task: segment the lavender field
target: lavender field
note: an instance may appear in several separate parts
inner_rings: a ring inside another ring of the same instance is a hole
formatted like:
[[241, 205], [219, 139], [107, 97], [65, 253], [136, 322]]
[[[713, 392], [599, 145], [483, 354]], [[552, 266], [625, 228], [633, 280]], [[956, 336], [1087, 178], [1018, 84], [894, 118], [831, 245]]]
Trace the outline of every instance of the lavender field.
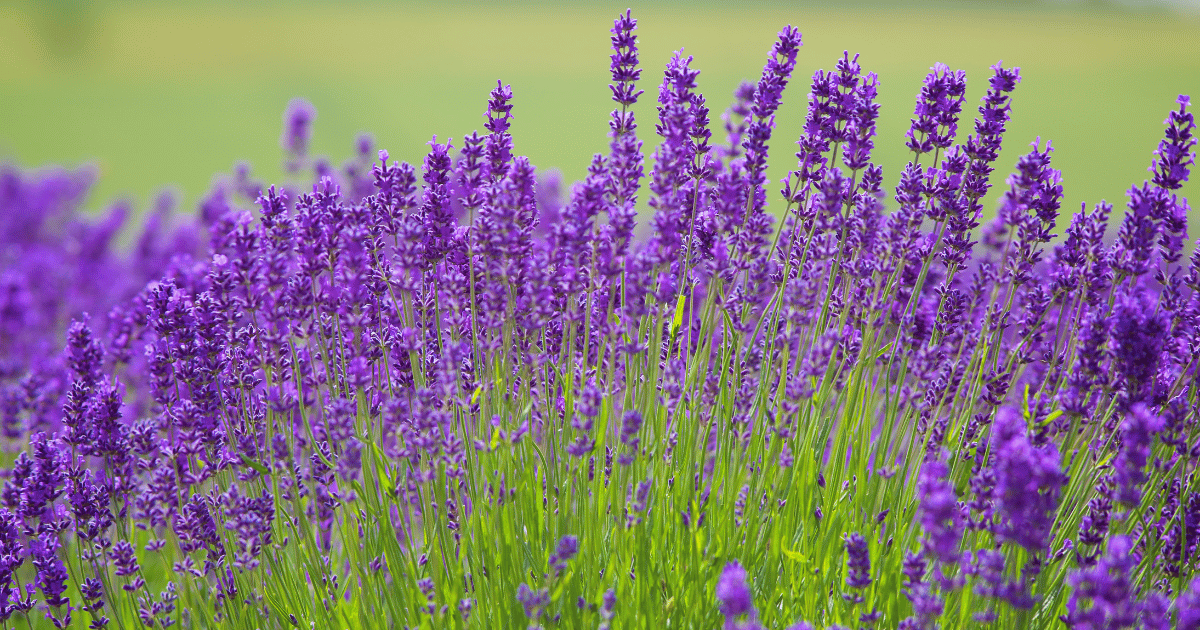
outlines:
[[[700, 93], [700, 64], [681, 50], [660, 70], [642, 62], [636, 13], [624, 11], [611, 23], [608, 140], [573, 184], [520, 152], [521, 92], [501, 79], [477, 105], [483, 127], [461, 136], [433, 135], [417, 165], [394, 159], [365, 134], [340, 167], [312, 151], [317, 108], [298, 97], [282, 113], [283, 176], [272, 183], [244, 165], [217, 179], [192, 214], [164, 194], [124, 238], [137, 208], [119, 203], [100, 216], [83, 211], [98, 174], [88, 167], [0, 168], [0, 629], [25, 628], [719, 628], [945, 628], [1200, 629], [1200, 260], [1183, 191], [1197, 157], [1190, 97], [1167, 99], [1149, 117], [1164, 123], [1131, 160], [1150, 171], [1119, 199], [1068, 207], [1053, 141], [1011, 138], [1023, 71], [1008, 63], [960, 69], [937, 63], [917, 85], [903, 138], [879, 135], [879, 78], [850, 50], [810, 77], [796, 73], [805, 38], [793, 25], [777, 32], [759, 76], [728, 94]], [[806, 111], [799, 139], [781, 135], [777, 118], [785, 100]], [[876, 143], [903, 146], [903, 162], [879, 161]], [[987, 89], [979, 103], [967, 98], [967, 76]]]

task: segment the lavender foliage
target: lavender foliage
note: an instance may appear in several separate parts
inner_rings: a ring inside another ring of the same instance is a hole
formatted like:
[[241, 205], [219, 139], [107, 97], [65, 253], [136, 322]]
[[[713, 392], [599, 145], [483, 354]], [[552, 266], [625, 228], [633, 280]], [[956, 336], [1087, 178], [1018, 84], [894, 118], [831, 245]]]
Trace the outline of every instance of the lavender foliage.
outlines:
[[[316, 108], [301, 99], [287, 105], [281, 144], [288, 181], [263, 187], [243, 164], [216, 182], [191, 219], [175, 218], [172, 197], [160, 197], [128, 249], [116, 245], [131, 206], [119, 202], [98, 218], [79, 212], [94, 175], [89, 169], [0, 170], [0, 628], [662, 628], [1200, 628], [1200, 325], [1200, 252], [1188, 240], [1190, 206], [1179, 192], [1195, 164], [1195, 121], [1186, 95], [1172, 105], [1145, 182], [1130, 187], [1124, 214], [1103, 200], [1060, 221], [1064, 182], [1049, 141], [1034, 140], [1004, 182], [1000, 208], [983, 206], [1005, 142], [1018, 94], [1019, 69], [995, 64], [970, 135], [959, 137], [967, 74], [938, 63], [923, 81], [905, 138], [879, 137], [878, 76], [850, 51], [813, 76], [807, 100], [784, 94], [800, 61], [801, 33], [789, 25], [778, 34], [758, 81], [737, 88], [717, 140], [695, 59], [676, 52], [660, 78], [652, 133], [640, 132], [633, 111], [643, 93], [636, 21], [628, 10], [612, 23], [608, 141], [582, 181], [566, 187], [522, 154], [511, 123], [523, 110], [520, 84], [480, 85], [481, 130], [430, 143], [427, 154], [398, 162], [363, 136], [342, 168], [309, 157]], [[796, 164], [776, 205], [765, 181], [777, 121], [795, 101], [806, 107]], [[903, 142], [913, 155], [906, 165], [880, 165], [872, 154], [878, 142]], [[885, 167], [900, 173], [896, 190], [883, 190]], [[639, 231], [640, 198], [651, 209]]]

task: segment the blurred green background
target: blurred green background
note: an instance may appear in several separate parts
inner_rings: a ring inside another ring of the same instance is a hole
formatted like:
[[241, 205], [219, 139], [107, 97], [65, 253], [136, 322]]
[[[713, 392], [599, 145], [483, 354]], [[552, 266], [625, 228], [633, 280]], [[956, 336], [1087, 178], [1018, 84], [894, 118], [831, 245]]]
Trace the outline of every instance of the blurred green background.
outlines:
[[[960, 131], [967, 133], [993, 63], [1021, 66], [1023, 79], [1014, 96], [1014, 116], [999, 164], [993, 202], [1016, 158], [1038, 135], [1055, 143], [1054, 164], [1064, 172], [1067, 213], [1104, 197], [1122, 208], [1127, 187], [1144, 179], [1166, 115], [1179, 93], [1192, 93], [1200, 105], [1200, 21], [1194, 4], [1114, 4], [1079, 2], [864, 4], [792, 2], [548, 2], [511, 6], [492, 3], [274, 2], [106, 2], [0, 1], [0, 160], [25, 165], [95, 163], [101, 176], [88, 206], [98, 208], [121, 195], [142, 209], [163, 185], [175, 187], [190, 210], [217, 172], [229, 172], [236, 161], [249, 161], [256, 177], [269, 183], [281, 179], [281, 115], [290, 97], [305, 96], [318, 108], [313, 150], [339, 164], [351, 154], [356, 134], [367, 131], [396, 158], [419, 163], [431, 134], [458, 139], [482, 125], [487, 94], [498, 78], [514, 86], [516, 148], [541, 168], [560, 168], [568, 182], [581, 178], [591, 155], [607, 147], [609, 29], [617, 12], [631, 5], [638, 20], [645, 95], [637, 112], [648, 153], [653, 147], [654, 98], [664, 62], [680, 46], [694, 58], [717, 125], [738, 81], [757, 78], [776, 33], [788, 22], [801, 28], [805, 44], [778, 118], [770, 176], [776, 182], [790, 170], [805, 111], [808, 82], [816, 68], [831, 69], [843, 50], [861, 53], [861, 64], [881, 77], [877, 155], [892, 186], [906, 159], [903, 139], [922, 78], [936, 61], [968, 71], [968, 99]], [[1194, 181], [1182, 192], [1194, 197], [1199, 187]]]

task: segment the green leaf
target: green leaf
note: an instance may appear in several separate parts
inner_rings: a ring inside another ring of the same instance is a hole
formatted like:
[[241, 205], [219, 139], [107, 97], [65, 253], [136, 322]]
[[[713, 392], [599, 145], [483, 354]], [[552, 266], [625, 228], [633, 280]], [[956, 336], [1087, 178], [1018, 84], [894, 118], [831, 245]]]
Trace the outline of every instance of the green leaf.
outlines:
[[573, 571], [568, 571], [559, 579], [557, 581], [556, 587], [551, 596], [551, 601], [558, 601], [574, 573]]
[[270, 470], [262, 464], [251, 460], [244, 455], [242, 457], [242, 464], [251, 468], [263, 475], [270, 476]]
[[1052, 412], [1042, 421], [1038, 424], [1039, 428], [1047, 426], [1051, 423], [1058, 418], [1063, 415], [1064, 411], [1060, 409]]
[[675, 309], [675, 313], [672, 321], [671, 332], [672, 339], [676, 335], [682, 324], [684, 307], [686, 300], [686, 296], [681, 292], [677, 299], [677, 303]]

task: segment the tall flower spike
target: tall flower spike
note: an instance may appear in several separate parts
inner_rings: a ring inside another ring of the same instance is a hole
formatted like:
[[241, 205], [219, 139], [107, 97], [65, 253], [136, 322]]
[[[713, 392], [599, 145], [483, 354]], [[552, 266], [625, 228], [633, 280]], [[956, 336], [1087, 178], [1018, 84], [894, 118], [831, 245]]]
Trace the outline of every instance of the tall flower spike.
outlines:
[[1011, 111], [1011, 93], [1020, 81], [1019, 67], [1005, 69], [999, 61], [993, 68], [993, 74], [975, 122], [975, 134], [968, 139], [962, 151], [968, 159], [962, 181], [959, 203], [954, 204], [957, 214], [947, 217], [946, 256], [948, 263], [962, 264], [974, 243], [971, 239], [973, 230], [978, 227], [983, 208], [981, 200], [991, 187], [989, 180], [1001, 148], [1002, 140]]
[[849, 137], [849, 127], [855, 117], [855, 112], [857, 92], [862, 78], [860, 65], [858, 61], [860, 54], [850, 57], [848, 51], [843, 51], [843, 57], [836, 62], [834, 72], [830, 74], [837, 97], [830, 104], [833, 121], [830, 137], [830, 142], [841, 143], [845, 142]]
[[727, 628], [734, 618], [743, 615], [755, 615], [751, 591], [747, 581], [747, 573], [740, 563], [736, 560], [727, 564], [723, 570], [717, 582], [716, 589], [716, 596], [720, 604], [721, 613], [727, 617]]
[[690, 128], [689, 133], [690, 151], [694, 161], [688, 173], [690, 177], [700, 180], [707, 180], [712, 176], [712, 170], [708, 158], [711, 147], [709, 143], [712, 133], [709, 127], [709, 112], [704, 95], [697, 92], [693, 97], [689, 112]]
[[765, 206], [765, 190], [768, 143], [774, 127], [774, 115], [782, 100], [782, 93], [787, 84], [796, 63], [796, 57], [803, 40], [800, 31], [788, 24], [780, 33], [771, 51], [761, 77], [756, 86], [751, 108], [752, 120], [742, 144], [745, 154], [751, 196], [748, 202], [750, 214], [760, 213]]
[[606, 244], [610, 251], [602, 252], [602, 272], [609, 276], [619, 273], [623, 266], [617, 263], [624, 255], [635, 226], [637, 193], [644, 173], [642, 146], [636, 135], [636, 124], [632, 107], [644, 91], [636, 89], [636, 81], [640, 79], [635, 31], [637, 23], [628, 10], [614, 21], [611, 40], [613, 51], [610, 68], [612, 79], [610, 86], [613, 100], [621, 106], [610, 114], [610, 152], [608, 158], [608, 177], [610, 196], [607, 206], [611, 242]]
[[699, 71], [690, 68], [691, 56], [684, 58], [678, 50], [667, 65], [659, 92], [659, 121], [655, 129], [662, 140], [654, 154], [655, 163], [651, 175], [650, 189], [654, 195], [648, 204], [656, 210], [653, 219], [655, 252], [650, 252], [657, 264], [669, 264], [675, 260], [687, 227], [680, 223], [684, 220], [682, 204], [684, 197], [683, 190], [694, 162], [693, 146], [690, 139], [692, 133], [691, 110]]
[[70, 626], [70, 608], [63, 609], [64, 617], [60, 619], [52, 614], [70, 603], [66, 593], [69, 576], [65, 566], [59, 555], [61, 544], [56, 535], [50, 532], [45, 532], [30, 542], [30, 554], [31, 562], [37, 571], [36, 582], [43, 595], [46, 604], [54, 609], [48, 614], [58, 628]]
[[453, 217], [450, 213], [449, 187], [451, 160], [449, 153], [452, 146], [448, 140], [445, 144], [438, 143], [436, 136], [428, 143], [431, 148], [424, 160], [423, 177], [425, 184], [423, 206], [422, 210], [425, 228], [425, 264], [430, 267], [436, 264], [449, 249], [452, 232]]
[[871, 152], [874, 147], [873, 139], [876, 134], [876, 121], [879, 111], [879, 104], [875, 103], [879, 83], [877, 75], [871, 71], [853, 88], [854, 99], [846, 131], [846, 146], [843, 152], [843, 162], [847, 168], [856, 171], [863, 169], [870, 165]]
[[[1188, 180], [1191, 167], [1195, 165], [1196, 153], [1191, 149], [1197, 145], [1197, 138], [1192, 134], [1195, 127], [1193, 114], [1187, 110], [1191, 100], [1185, 94], [1178, 97], [1179, 109], [1170, 113], [1165, 123], [1167, 127], [1166, 136], [1155, 151], [1155, 159], [1150, 168], [1153, 174], [1153, 183], [1165, 192], [1177, 190]], [[1159, 249], [1164, 260], [1169, 263], [1177, 263], [1182, 257], [1190, 210], [1185, 199], [1179, 199], [1174, 195], [1161, 195], [1162, 201], [1158, 208], [1159, 219], [1162, 223], [1162, 233], [1158, 241]]]
[[1150, 456], [1152, 442], [1156, 433], [1162, 430], [1165, 425], [1164, 420], [1152, 411], [1143, 403], [1137, 403], [1126, 414], [1121, 426], [1121, 442], [1113, 468], [1116, 500], [1132, 508], [1136, 508], [1142, 500], [1143, 486], [1148, 478], [1145, 468]]
[[1126, 628], [1133, 627], [1138, 618], [1140, 604], [1130, 581], [1139, 560], [1133, 549], [1132, 541], [1126, 536], [1117, 536], [1109, 541], [1106, 553], [1096, 566], [1078, 571], [1067, 577], [1073, 591], [1067, 603], [1068, 614], [1062, 620], [1071, 628]]
[[1190, 98], [1186, 95], [1180, 95], [1176, 101], [1180, 109], [1171, 111], [1168, 117], [1164, 122], [1167, 126], [1166, 136], [1160, 143], [1154, 153], [1155, 159], [1149, 170], [1153, 175], [1152, 181], [1155, 185], [1168, 190], [1177, 190], [1186, 182], [1190, 174], [1190, 168], [1195, 164], [1196, 154], [1192, 149], [1197, 145], [1197, 138], [1192, 134], [1195, 127], [1193, 113], [1186, 110], [1190, 104]]
[[947, 149], [952, 143], [957, 131], [958, 116], [961, 112], [963, 102], [965, 98], [966, 78], [964, 71], [958, 70], [951, 72], [948, 66], [939, 62], [932, 69], [925, 79], [917, 100], [910, 128], [906, 134], [906, 146], [918, 156], [936, 149]]
[[1164, 348], [1168, 348], [1170, 324], [1165, 314], [1155, 308], [1155, 300], [1148, 295], [1138, 293], [1121, 297], [1114, 307], [1111, 319], [1111, 367], [1116, 385], [1122, 390], [1128, 403], [1134, 403], [1145, 399], [1153, 393], [1154, 383]]
[[953, 486], [946, 479], [950, 470], [941, 459], [934, 459], [925, 464], [921, 472], [918, 486], [924, 549], [934, 559], [947, 563], [956, 562], [961, 554], [959, 550], [963, 534], [963, 518]]
[[1140, 186], [1132, 186], [1127, 192], [1127, 210], [1119, 228], [1116, 238], [1111, 247], [1110, 258], [1113, 271], [1117, 272], [1117, 279], [1136, 278], [1150, 271], [1155, 263], [1153, 255], [1155, 243], [1162, 230], [1161, 219], [1164, 207], [1170, 204], [1170, 196], [1164, 189], [1151, 186], [1145, 182]]
[[[800, 204], [801, 218], [806, 218], [803, 207], [811, 188], [823, 180], [829, 160], [824, 154], [831, 150], [830, 143], [835, 123], [833, 118], [834, 102], [840, 95], [833, 74], [820, 69], [814, 73], [810, 88], [804, 131], [796, 143], [801, 148], [795, 155], [798, 159], [797, 168], [790, 173], [782, 193], [789, 202]], [[795, 189], [791, 189], [791, 178], [794, 174], [798, 179]]]
[[847, 555], [847, 570], [846, 585], [851, 588], [860, 589], [868, 587], [872, 581], [870, 574], [870, 561], [868, 544], [865, 538], [856, 531], [846, 537], [845, 544]]
[[1066, 479], [1060, 468], [1060, 457], [1054, 444], [1039, 448], [1030, 443], [1022, 413], [1010, 407], [1002, 407], [993, 429], [996, 442], [996, 483], [997, 511], [1000, 520], [996, 527], [997, 539], [1002, 542], [1011, 541], [1036, 554], [1045, 552], [1060, 494]]
[[727, 144], [719, 148], [720, 152], [727, 161], [735, 160], [741, 156], [741, 143], [742, 137], [746, 130], [750, 114], [750, 108], [755, 90], [755, 84], [744, 80], [734, 92], [734, 101], [722, 115]]
[[634, 105], [644, 90], [636, 90], [635, 82], [640, 79], [641, 69], [637, 68], [638, 60], [637, 40], [635, 34], [637, 20], [631, 17], [631, 11], [627, 10], [624, 15], [620, 15], [614, 22], [611, 40], [614, 53], [610, 57], [611, 61], [610, 68], [613, 83], [609, 86], [613, 94], [612, 100], [625, 107]]
[[489, 120], [484, 126], [490, 133], [486, 142], [486, 153], [491, 181], [495, 182], [506, 174], [512, 158], [513, 139], [509, 131], [510, 121], [513, 117], [511, 113], [513, 106], [510, 102], [513, 97], [511, 85], [503, 85], [498, 79], [497, 86], [491, 92], [485, 117]]
[[1033, 150], [1018, 159], [1015, 172], [1008, 177], [1009, 190], [1005, 193], [997, 219], [998, 225], [1002, 225], [1012, 243], [1005, 271], [1012, 276], [1014, 284], [1021, 285], [1032, 277], [1033, 267], [1042, 259], [1043, 247], [1053, 236], [1051, 232], [1057, 219], [1063, 192], [1061, 173], [1050, 166], [1052, 147], [1048, 140], [1044, 151], [1039, 150], [1040, 138], [1032, 144]]
[[475, 132], [464, 136], [462, 149], [458, 159], [455, 164], [455, 184], [460, 195], [456, 201], [460, 204], [467, 216], [467, 220], [471, 220], [485, 200], [484, 184], [490, 170], [484, 160], [485, 142], [490, 141], [491, 136], [480, 136]]
[[288, 172], [295, 173], [302, 167], [303, 161], [307, 155], [311, 134], [311, 125], [316, 116], [316, 110], [310, 102], [304, 99], [297, 98], [290, 101], [284, 115], [284, 129], [281, 139], [281, 146], [288, 155], [288, 160], [285, 164]]

